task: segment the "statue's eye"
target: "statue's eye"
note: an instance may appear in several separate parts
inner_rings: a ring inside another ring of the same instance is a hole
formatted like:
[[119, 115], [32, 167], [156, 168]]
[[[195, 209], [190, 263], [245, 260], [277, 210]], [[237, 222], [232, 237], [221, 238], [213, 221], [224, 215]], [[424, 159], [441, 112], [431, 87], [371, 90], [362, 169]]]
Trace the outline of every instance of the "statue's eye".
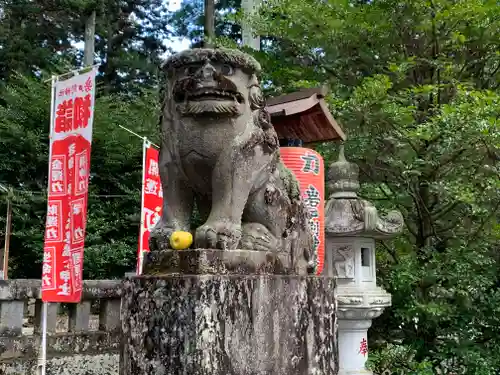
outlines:
[[186, 76], [187, 75], [193, 75], [198, 71], [199, 67], [200, 66], [196, 66], [193, 65], [186, 67], [184, 72]]
[[222, 65], [221, 69], [221, 73], [226, 76], [228, 76], [232, 75], [234, 71], [233, 70], [232, 66], [225, 64], [226, 65]]

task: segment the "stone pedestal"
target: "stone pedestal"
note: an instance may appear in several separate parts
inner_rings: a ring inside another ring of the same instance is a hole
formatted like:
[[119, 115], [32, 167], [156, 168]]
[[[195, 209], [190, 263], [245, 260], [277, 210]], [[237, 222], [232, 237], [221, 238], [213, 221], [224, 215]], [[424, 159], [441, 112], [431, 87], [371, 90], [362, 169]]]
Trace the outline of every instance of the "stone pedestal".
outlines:
[[347, 320], [343, 319], [339, 321], [338, 331], [339, 345], [339, 362], [341, 367], [339, 370], [339, 375], [367, 375], [372, 373], [364, 367], [368, 356], [367, 335], [368, 330], [372, 324], [372, 320]]
[[202, 250], [192, 250], [180, 253], [166, 252], [150, 255], [157, 266], [169, 258], [173, 261], [163, 274], [158, 267], [145, 265], [145, 270], [155, 270], [156, 275], [134, 277], [125, 280], [122, 301], [123, 350], [120, 375], [199, 375], [337, 375], [336, 323], [335, 302], [333, 297], [334, 279], [327, 277], [287, 275], [287, 267], [276, 257], [264, 262], [266, 254], [262, 252]]
[[337, 314], [338, 318], [339, 367], [339, 375], [368, 375], [373, 373], [365, 368], [369, 353], [367, 333], [372, 324], [372, 320], [380, 316], [383, 312], [385, 308], [391, 306], [391, 295], [386, 292], [380, 287], [376, 287], [364, 290], [362, 289], [338, 286], [336, 297], [338, 306]]

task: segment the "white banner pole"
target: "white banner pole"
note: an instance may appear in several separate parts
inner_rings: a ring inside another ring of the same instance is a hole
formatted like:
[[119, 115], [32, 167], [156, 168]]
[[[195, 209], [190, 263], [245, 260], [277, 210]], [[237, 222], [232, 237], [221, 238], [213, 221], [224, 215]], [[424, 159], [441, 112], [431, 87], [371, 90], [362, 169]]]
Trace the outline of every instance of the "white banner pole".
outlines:
[[[42, 307], [41, 328], [42, 326], [41, 349], [38, 364], [39, 371], [38, 371], [40, 375], [46, 375], [46, 363], [47, 329], [47, 325], [48, 303], [43, 301]], [[53, 135], [53, 127], [55, 108], [56, 84], [58, 77], [56, 76], [52, 76], [51, 81], [51, 105], [50, 114], [49, 137], [49, 176], [50, 174], [50, 162], [52, 155], [52, 147], [51, 147]], [[47, 190], [47, 194], [49, 194], [50, 189], [48, 185]]]
[[47, 321], [48, 307], [48, 303], [44, 302], [42, 306], [42, 333], [41, 346], [42, 346], [40, 366], [40, 375], [46, 375], [46, 360], [47, 338]]
[[[55, 112], [55, 108], [56, 102], [55, 104], [56, 94], [56, 83], [58, 79], [58, 76], [52, 76], [51, 85], [51, 104], [50, 115], [49, 136], [49, 170], [49, 174], [50, 172], [50, 162], [52, 155], [52, 147], [51, 147], [54, 129], [53, 128], [54, 116]], [[50, 189], [48, 185], [47, 190], [47, 194], [49, 194]]]

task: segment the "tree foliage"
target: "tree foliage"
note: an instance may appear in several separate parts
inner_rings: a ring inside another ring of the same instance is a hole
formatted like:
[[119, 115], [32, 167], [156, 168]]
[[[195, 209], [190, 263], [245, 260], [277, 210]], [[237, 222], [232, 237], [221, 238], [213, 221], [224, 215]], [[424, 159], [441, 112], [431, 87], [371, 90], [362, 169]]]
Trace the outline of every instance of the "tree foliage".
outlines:
[[[201, 46], [203, 41], [205, 17], [204, 0], [183, 0], [180, 9], [173, 15], [171, 24], [174, 35], [190, 39], [192, 47], [197, 47]], [[235, 13], [241, 6], [241, 0], [223, 0], [215, 2], [215, 34], [218, 36], [224, 36], [234, 40], [241, 40], [241, 26], [236, 20], [227, 16]]]
[[[347, 151], [351, 159], [360, 165], [364, 182], [363, 195], [377, 204], [380, 209], [397, 208], [403, 213], [406, 224], [405, 236], [379, 245], [379, 280], [393, 295], [393, 307], [375, 322], [371, 332], [372, 362], [377, 371], [388, 370], [405, 373], [434, 373], [439, 366], [445, 373], [494, 374], [500, 366], [498, 331], [500, 316], [498, 308], [499, 265], [500, 147], [499, 115], [500, 111], [500, 40], [496, 37], [500, 24], [500, 9], [495, 1], [414, 0], [401, 2], [389, 0], [366, 2], [278, 0], [267, 2], [252, 23], [260, 33], [277, 41], [257, 54], [264, 65], [269, 90], [273, 93], [287, 92], [302, 86], [328, 83], [332, 89], [329, 99], [330, 109], [349, 135]], [[330, 161], [336, 151], [332, 145], [323, 145], [318, 148]]]
[[157, 68], [162, 55], [168, 50], [164, 42], [170, 37], [169, 21], [170, 17], [167, 11], [167, 3], [162, 0], [128, 0], [124, 1], [106, 0], [3, 0], [0, 18], [0, 81], [5, 82], [15, 72], [34, 75], [39, 75], [41, 71], [49, 71], [53, 73], [63, 73], [82, 65], [83, 51], [74, 46], [84, 42], [86, 21], [92, 11], [96, 11], [95, 52], [96, 63], [100, 64], [100, 74], [98, 78], [106, 92], [131, 91], [139, 84], [151, 87], [156, 84]]

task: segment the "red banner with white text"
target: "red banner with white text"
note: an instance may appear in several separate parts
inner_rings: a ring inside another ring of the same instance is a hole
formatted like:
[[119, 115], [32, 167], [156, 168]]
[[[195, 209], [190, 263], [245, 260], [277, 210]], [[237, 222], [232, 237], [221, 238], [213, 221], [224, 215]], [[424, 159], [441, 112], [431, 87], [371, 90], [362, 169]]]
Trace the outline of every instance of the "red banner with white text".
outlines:
[[139, 242], [138, 255], [137, 274], [142, 274], [142, 261], [144, 253], [149, 251], [149, 239], [151, 231], [161, 217], [163, 197], [158, 165], [159, 151], [148, 142], [146, 140], [144, 144], [143, 165], [142, 201], [141, 212], [141, 224]]
[[81, 300], [84, 245], [86, 224], [87, 202], [95, 93], [95, 77], [96, 69], [90, 71], [63, 81], [56, 80], [53, 84], [52, 115], [50, 134], [50, 148], [48, 186], [48, 202], [42, 270], [42, 301], [47, 302], [57, 302], [76, 303]]
[[314, 249], [317, 259], [317, 271], [318, 276], [323, 271], [324, 263], [325, 241], [324, 208], [325, 204], [324, 171], [324, 161], [320, 154], [313, 150], [301, 147], [282, 147], [280, 151], [283, 162], [287, 168], [291, 170], [295, 175], [300, 185], [300, 190], [305, 204], [311, 214], [310, 224], [313, 234], [313, 241]]

